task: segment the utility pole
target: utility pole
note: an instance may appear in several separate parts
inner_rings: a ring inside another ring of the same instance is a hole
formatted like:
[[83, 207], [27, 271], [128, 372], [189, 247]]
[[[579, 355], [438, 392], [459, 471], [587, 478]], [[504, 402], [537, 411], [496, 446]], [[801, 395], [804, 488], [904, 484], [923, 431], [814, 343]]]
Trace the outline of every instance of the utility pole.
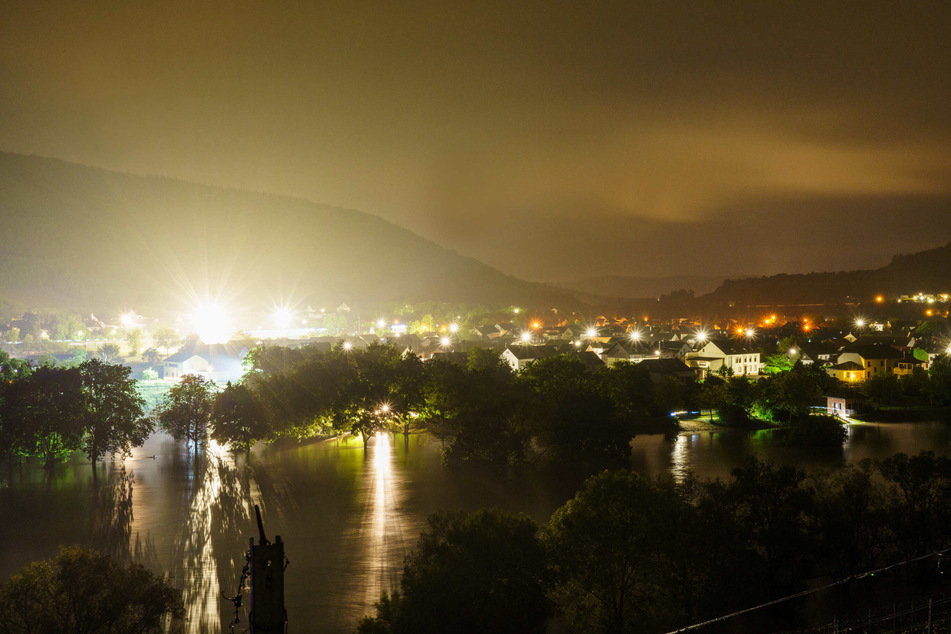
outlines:
[[282, 633], [286, 631], [287, 616], [284, 604], [284, 576], [285, 560], [283, 544], [280, 536], [276, 536], [274, 544], [270, 543], [266, 537], [259, 506], [254, 506], [260, 537], [258, 546], [254, 544], [254, 537], [250, 538], [251, 560], [250, 564], [251, 594], [250, 628], [251, 634], [261, 634]]

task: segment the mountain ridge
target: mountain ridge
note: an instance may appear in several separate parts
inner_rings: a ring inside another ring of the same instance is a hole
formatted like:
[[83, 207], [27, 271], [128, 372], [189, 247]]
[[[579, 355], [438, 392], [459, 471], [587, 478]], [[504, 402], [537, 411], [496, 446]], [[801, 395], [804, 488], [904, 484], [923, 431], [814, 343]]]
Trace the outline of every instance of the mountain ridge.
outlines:
[[402, 227], [362, 211], [344, 209], [286, 196], [198, 184], [160, 176], [142, 176], [42, 157], [0, 152], [0, 211], [7, 238], [0, 249], [0, 296], [23, 305], [52, 305], [98, 311], [119, 306], [193, 303], [204, 298], [236, 300], [249, 305], [289, 302], [323, 304], [400, 301], [433, 301], [550, 306], [580, 304], [574, 294], [539, 283], [523, 281], [431, 242]]

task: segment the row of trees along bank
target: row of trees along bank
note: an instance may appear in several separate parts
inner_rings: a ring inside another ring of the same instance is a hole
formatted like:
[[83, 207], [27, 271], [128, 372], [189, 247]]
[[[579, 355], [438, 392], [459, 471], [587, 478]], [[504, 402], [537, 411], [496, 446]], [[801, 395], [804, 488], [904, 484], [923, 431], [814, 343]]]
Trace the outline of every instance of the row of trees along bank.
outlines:
[[[629, 456], [629, 440], [637, 433], [673, 427], [670, 411], [684, 409], [717, 412], [722, 424], [742, 425], [758, 419], [780, 424], [822, 422], [809, 412], [842, 385], [819, 368], [800, 364], [752, 382], [745, 377], [709, 378], [702, 383], [665, 378], [657, 382], [643, 365], [623, 363], [592, 369], [576, 355], [568, 354], [541, 359], [516, 374], [493, 350], [472, 348], [464, 365], [437, 359], [425, 363], [389, 344], [373, 344], [364, 349], [257, 347], [248, 354], [244, 380], [220, 388], [210, 381], [191, 374], [174, 385], [148, 418], [126, 367], [90, 359], [73, 368], [42, 366], [35, 369], [17, 359], [0, 358], [0, 452], [19, 458], [34, 456], [49, 464], [79, 448], [95, 463], [108, 453], [126, 453], [144, 441], [157, 425], [197, 451], [209, 437], [244, 452], [259, 441], [323, 437], [351, 431], [366, 440], [378, 430], [427, 431], [442, 441], [444, 461], [449, 465], [470, 462], [516, 464], [542, 454], [562, 460], [619, 459]], [[907, 394], [928, 385], [929, 402], [944, 403], [951, 394], [951, 373], [947, 359], [939, 359], [927, 377], [919, 372], [900, 383]], [[829, 423], [805, 442], [841, 443], [842, 431]]]

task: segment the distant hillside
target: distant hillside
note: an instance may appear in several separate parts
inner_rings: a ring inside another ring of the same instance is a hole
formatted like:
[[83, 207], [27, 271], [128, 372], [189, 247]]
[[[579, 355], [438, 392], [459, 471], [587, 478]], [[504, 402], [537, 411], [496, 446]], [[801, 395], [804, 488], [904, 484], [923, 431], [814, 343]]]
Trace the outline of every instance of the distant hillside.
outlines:
[[554, 285], [566, 289], [611, 298], [655, 298], [681, 289], [692, 290], [697, 295], [709, 293], [718, 287], [724, 280], [725, 276], [674, 276], [653, 278], [615, 275], [589, 277], [579, 280], [553, 283]]
[[727, 280], [713, 292], [701, 298], [704, 302], [733, 303], [737, 305], [825, 303], [843, 302], [847, 297], [870, 302], [878, 293], [891, 297], [920, 291], [934, 293], [951, 291], [951, 243], [944, 246], [917, 253], [896, 255], [887, 266], [877, 269], [789, 275], [785, 274], [754, 278]]
[[181, 310], [197, 297], [219, 295], [249, 310], [266, 310], [278, 302], [291, 300], [316, 306], [393, 301], [427, 301], [508, 304], [542, 307], [578, 305], [572, 293], [541, 284], [525, 282], [429, 242], [407, 230], [370, 215], [287, 197], [211, 187], [163, 178], [129, 175], [50, 159], [0, 152], [0, 303], [40, 309], [60, 308], [111, 311], [126, 307], [148, 307]]

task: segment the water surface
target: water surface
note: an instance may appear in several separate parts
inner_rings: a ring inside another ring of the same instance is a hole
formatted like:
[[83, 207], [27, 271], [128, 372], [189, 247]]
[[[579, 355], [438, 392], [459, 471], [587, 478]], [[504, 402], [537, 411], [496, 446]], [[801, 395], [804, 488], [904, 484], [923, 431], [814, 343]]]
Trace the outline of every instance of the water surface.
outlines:
[[[376, 437], [365, 452], [361, 441], [349, 439], [255, 448], [250, 459], [234, 457], [215, 445], [199, 461], [165, 435], [155, 435], [127, 461], [102, 466], [94, 479], [90, 464], [77, 459], [49, 473], [33, 465], [18, 466], [0, 473], [0, 576], [4, 577], [31, 560], [52, 557], [60, 544], [79, 543], [103, 549], [124, 560], [138, 560], [185, 589], [189, 632], [227, 632], [235, 610], [223, 596], [235, 594], [249, 539], [258, 537], [252, 506], [260, 504], [269, 538], [282, 537], [288, 559], [285, 600], [292, 631], [349, 632], [383, 592], [396, 588], [404, 557], [412, 548], [430, 513], [442, 510], [474, 510], [485, 505], [527, 514], [542, 523], [577, 490], [587, 473], [584, 469], [531, 465], [507, 470], [447, 470], [440, 464], [438, 443], [425, 435]], [[646, 475], [670, 473], [677, 479], [689, 471], [706, 478], [725, 477], [750, 454], [779, 463], [790, 462], [805, 468], [831, 468], [844, 462], [929, 450], [941, 455], [951, 455], [951, 428], [943, 423], [853, 424], [844, 450], [807, 450], [780, 446], [772, 432], [710, 432], [639, 436], [632, 441], [632, 467]], [[241, 613], [240, 632], [247, 627], [246, 614]]]

